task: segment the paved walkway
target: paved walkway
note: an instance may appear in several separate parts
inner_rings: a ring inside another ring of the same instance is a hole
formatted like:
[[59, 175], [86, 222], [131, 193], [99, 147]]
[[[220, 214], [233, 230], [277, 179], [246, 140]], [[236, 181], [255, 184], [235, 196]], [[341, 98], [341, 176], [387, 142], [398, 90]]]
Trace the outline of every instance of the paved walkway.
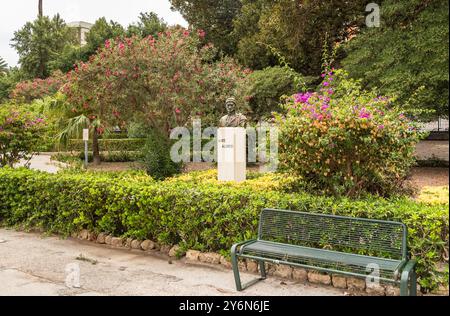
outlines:
[[449, 141], [422, 141], [417, 144], [416, 151], [416, 155], [419, 160], [436, 159], [445, 161], [449, 161]]
[[[45, 171], [51, 173], [56, 173], [62, 168], [66, 166], [66, 164], [59, 162], [53, 161], [49, 158], [51, 158], [51, 153], [42, 153], [38, 155], [34, 155], [29, 162], [30, 168], [31, 169]], [[16, 167], [21, 166], [23, 166], [27, 161], [23, 160], [16, 164]]]
[[[235, 291], [232, 271], [218, 266], [210, 267], [187, 263], [183, 260], [174, 260], [171, 265], [166, 258], [156, 253], [146, 253], [137, 250], [113, 249], [105, 245], [71, 239], [64, 240], [57, 237], [43, 237], [39, 234], [19, 232], [12, 230], [0, 229], [0, 295], [148, 295], [186, 295], [190, 296], [251, 295], [259, 296], [272, 295], [280, 296], [285, 295], [307, 296], [324, 295], [345, 295], [342, 291], [331, 287], [306, 285], [271, 277], [242, 292]], [[72, 280], [76, 266], [80, 271], [80, 288], [66, 287], [66, 279]], [[254, 278], [254, 275], [242, 274], [244, 281]], [[77, 261], [77, 257], [86, 259]]]

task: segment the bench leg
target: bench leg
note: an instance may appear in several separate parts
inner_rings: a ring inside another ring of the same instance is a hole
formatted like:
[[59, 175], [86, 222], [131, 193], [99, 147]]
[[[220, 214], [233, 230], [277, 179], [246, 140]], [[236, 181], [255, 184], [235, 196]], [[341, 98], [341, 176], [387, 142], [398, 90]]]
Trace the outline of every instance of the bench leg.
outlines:
[[261, 278], [265, 279], [266, 277], [265, 262], [263, 261], [259, 261], [259, 266], [261, 277]]
[[231, 250], [231, 262], [234, 275], [235, 282], [237, 291], [241, 291], [242, 290], [242, 286], [240, 278], [239, 269], [236, 253], [236, 248], [234, 245]]
[[410, 284], [409, 295], [412, 296], [417, 296], [417, 281], [415, 269], [411, 271], [410, 280]]
[[408, 263], [403, 270], [401, 275], [400, 288], [400, 295], [403, 296], [416, 296], [417, 294], [416, 274], [414, 269], [415, 267], [416, 262], [414, 261], [409, 261]]

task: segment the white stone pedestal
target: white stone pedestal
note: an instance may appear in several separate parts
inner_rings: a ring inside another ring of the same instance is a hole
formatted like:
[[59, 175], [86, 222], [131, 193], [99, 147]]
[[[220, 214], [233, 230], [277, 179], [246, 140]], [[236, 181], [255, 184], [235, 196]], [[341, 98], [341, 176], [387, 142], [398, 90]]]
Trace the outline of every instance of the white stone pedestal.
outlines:
[[218, 142], [217, 147], [218, 177], [218, 181], [230, 181], [241, 182], [246, 180], [246, 129], [239, 127], [225, 127], [223, 128], [219, 128], [217, 132], [217, 138]]

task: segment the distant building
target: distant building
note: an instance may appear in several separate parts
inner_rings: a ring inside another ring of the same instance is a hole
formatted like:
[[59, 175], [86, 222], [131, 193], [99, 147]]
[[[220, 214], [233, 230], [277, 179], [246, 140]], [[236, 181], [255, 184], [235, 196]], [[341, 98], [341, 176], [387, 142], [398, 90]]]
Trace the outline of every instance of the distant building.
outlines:
[[86, 36], [89, 31], [93, 25], [93, 24], [87, 22], [79, 21], [74, 21], [76, 22], [71, 22], [67, 24], [69, 27], [78, 29], [77, 30], [77, 35], [80, 45], [85, 45], [86, 43]]

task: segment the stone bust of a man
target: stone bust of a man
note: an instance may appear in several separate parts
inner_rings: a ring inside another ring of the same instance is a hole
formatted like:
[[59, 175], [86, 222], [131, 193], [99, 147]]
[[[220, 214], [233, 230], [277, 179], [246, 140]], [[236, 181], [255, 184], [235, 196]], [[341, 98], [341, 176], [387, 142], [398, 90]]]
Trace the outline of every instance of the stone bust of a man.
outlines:
[[236, 102], [235, 98], [231, 97], [226, 100], [225, 106], [227, 111], [227, 115], [223, 116], [220, 120], [219, 123], [219, 127], [246, 127], [247, 119], [244, 115], [240, 113], [236, 113]]

